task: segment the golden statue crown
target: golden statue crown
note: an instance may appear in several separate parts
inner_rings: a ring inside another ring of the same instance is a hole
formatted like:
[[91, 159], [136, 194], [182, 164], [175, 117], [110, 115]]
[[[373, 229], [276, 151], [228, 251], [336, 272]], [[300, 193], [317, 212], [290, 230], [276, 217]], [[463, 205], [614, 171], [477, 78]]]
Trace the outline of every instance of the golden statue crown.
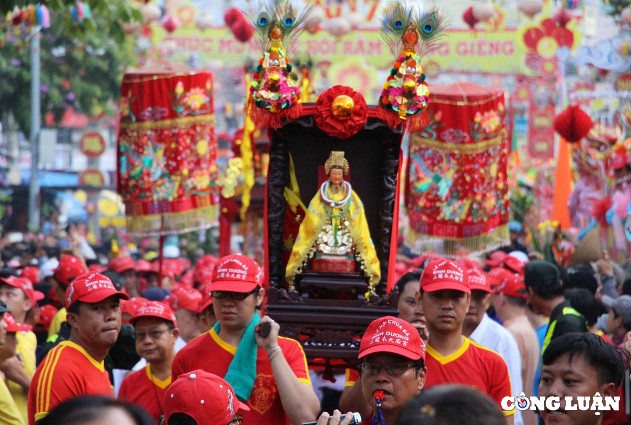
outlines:
[[331, 151], [329, 158], [325, 161], [325, 171], [328, 176], [331, 169], [334, 168], [342, 168], [344, 175], [347, 175], [349, 171], [349, 164], [345, 157], [343, 151]]

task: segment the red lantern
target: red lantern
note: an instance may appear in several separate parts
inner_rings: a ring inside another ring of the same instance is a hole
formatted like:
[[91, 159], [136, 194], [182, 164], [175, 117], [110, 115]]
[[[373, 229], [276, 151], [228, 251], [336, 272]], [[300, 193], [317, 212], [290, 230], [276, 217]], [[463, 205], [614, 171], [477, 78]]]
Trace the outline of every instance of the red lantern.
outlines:
[[588, 134], [592, 127], [593, 123], [589, 115], [582, 110], [578, 105], [571, 105], [555, 117], [554, 124], [554, 130], [569, 143], [575, 143], [579, 141]]
[[231, 27], [231, 30], [237, 40], [243, 43], [249, 41], [252, 36], [254, 32], [253, 26], [242, 17], [241, 19], [236, 21]]
[[244, 17], [242, 12], [237, 8], [234, 7], [227, 10], [224, 16], [224, 21], [227, 26], [230, 27], [240, 20], [244, 20]]
[[169, 14], [163, 22], [162, 25], [165, 30], [170, 33], [171, 33], [178, 29], [180, 25], [180, 22], [178, 18], [173, 15]]
[[463, 19], [465, 23], [467, 23], [470, 27], [472, 29], [474, 28], [476, 24], [480, 22], [474, 15], [473, 8], [473, 6], [471, 6], [465, 10], [462, 16]]
[[562, 7], [560, 7], [557, 11], [552, 17], [552, 21], [557, 25], [560, 27], [565, 28], [567, 24], [571, 21], [573, 17], [572, 16], [569, 12]]

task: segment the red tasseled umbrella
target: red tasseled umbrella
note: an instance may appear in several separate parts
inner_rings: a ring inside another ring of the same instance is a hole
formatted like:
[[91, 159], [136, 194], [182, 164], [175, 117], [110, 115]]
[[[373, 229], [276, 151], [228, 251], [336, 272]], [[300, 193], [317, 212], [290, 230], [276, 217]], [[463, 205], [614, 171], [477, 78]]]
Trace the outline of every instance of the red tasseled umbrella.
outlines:
[[579, 141], [588, 134], [593, 125], [592, 121], [588, 114], [583, 111], [578, 105], [571, 105], [555, 117], [554, 124], [554, 130], [563, 138], [570, 143], [575, 143]]

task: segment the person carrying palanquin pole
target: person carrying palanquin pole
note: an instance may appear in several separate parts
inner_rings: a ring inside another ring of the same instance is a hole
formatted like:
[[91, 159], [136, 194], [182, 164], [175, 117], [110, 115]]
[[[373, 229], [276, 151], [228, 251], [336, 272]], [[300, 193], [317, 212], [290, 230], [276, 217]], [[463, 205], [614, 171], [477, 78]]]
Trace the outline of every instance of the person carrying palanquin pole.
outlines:
[[302, 222], [286, 268], [286, 277], [292, 290], [296, 274], [302, 272], [310, 259], [342, 260], [346, 259], [359, 261], [361, 270], [369, 277], [371, 292], [380, 280], [380, 267], [375, 248], [372, 242], [363, 204], [356, 192], [352, 190], [351, 184], [343, 179], [349, 173], [349, 164], [342, 151], [332, 151], [324, 166], [328, 179], [324, 181], [308, 206], [305, 217]]

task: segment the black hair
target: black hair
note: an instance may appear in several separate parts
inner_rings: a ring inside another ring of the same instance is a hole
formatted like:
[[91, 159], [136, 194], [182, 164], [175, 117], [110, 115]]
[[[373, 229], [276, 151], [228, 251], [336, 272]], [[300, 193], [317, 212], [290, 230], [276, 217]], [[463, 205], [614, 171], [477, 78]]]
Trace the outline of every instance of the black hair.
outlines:
[[520, 297], [517, 297], [504, 294], [505, 297], [508, 303], [515, 306], [525, 308], [527, 305], [527, 300]]
[[67, 308], [67, 313], [79, 314], [80, 312], [80, 307], [83, 302], [79, 301], [75, 301], [74, 303], [70, 305], [71, 306]]
[[[401, 358], [405, 358], [406, 360], [410, 360], [415, 370], [415, 373], [418, 374], [420, 370], [424, 370], [425, 366], [423, 358], [419, 358], [418, 360], [413, 360], [409, 359], [404, 356], [400, 356]], [[361, 374], [361, 367], [360, 369], [359, 368]]]
[[600, 336], [587, 332], [571, 332], [560, 336], [551, 340], [543, 353], [542, 360], [544, 365], [550, 365], [559, 357], [565, 353], [569, 353], [569, 361], [578, 356], [582, 356], [588, 364], [592, 366], [597, 372], [599, 385], [612, 382], [617, 388], [621, 383], [624, 372], [623, 353], [604, 341]]
[[408, 400], [399, 413], [394, 425], [505, 425], [506, 421], [504, 414], [499, 408], [494, 400], [477, 389], [468, 386], [451, 384], [436, 386], [428, 389]]
[[125, 279], [122, 275], [115, 271], [111, 269], [104, 270], [101, 274], [109, 278], [112, 282], [114, 286], [118, 291], [122, 290], [122, 288], [126, 286], [127, 283], [126, 278]]
[[621, 289], [622, 294], [620, 295], [631, 295], [631, 276], [630, 276], [627, 274], [625, 279], [622, 284]]
[[572, 288], [570, 289], [566, 289], [564, 293], [566, 299], [570, 302], [571, 306], [584, 316], [589, 326], [593, 326], [596, 322], [599, 316], [605, 312], [601, 304], [597, 302], [593, 294], [589, 289], [583, 288]]
[[417, 271], [412, 271], [404, 274], [398, 279], [395, 285], [397, 289], [399, 294], [402, 294], [405, 289], [405, 287], [409, 282], [416, 281], [420, 286], [420, 279], [423, 272]]
[[564, 290], [575, 288], [586, 288], [593, 294], [595, 294], [598, 287], [598, 283], [595, 274], [591, 267], [585, 264], [580, 264], [567, 269], [567, 274], [563, 284]]
[[192, 417], [185, 413], [180, 412], [176, 412], [171, 414], [167, 421], [164, 422], [168, 425], [199, 425]]
[[61, 252], [59, 246], [50, 246], [46, 245], [44, 246], [44, 250], [46, 253], [47, 257], [52, 258], [59, 258], [61, 254]]
[[133, 404], [120, 401], [109, 397], [90, 395], [82, 395], [62, 402], [53, 409], [43, 418], [37, 422], [37, 425], [81, 425], [87, 422], [101, 418], [108, 408], [118, 408], [123, 410], [132, 417], [136, 425], [154, 425], [155, 422], [148, 412], [141, 407]]

